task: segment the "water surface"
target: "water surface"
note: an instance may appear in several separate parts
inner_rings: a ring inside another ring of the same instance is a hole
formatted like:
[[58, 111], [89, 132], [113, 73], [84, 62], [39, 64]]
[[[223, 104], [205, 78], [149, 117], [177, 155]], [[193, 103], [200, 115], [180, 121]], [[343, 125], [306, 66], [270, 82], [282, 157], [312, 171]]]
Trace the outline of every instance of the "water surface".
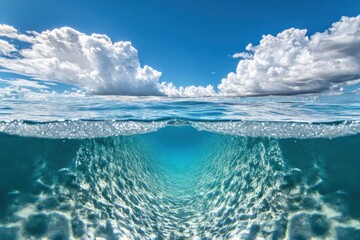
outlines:
[[358, 172], [360, 165], [360, 103], [358, 95], [322, 96], [196, 99], [101, 97], [65, 94], [38, 94], [32, 92], [20, 95], [13, 93], [3, 96], [0, 106], [0, 147], [1, 151], [0, 186], [0, 239], [93, 239], [97, 237], [109, 239], [333, 239], [360, 239], [360, 176]]

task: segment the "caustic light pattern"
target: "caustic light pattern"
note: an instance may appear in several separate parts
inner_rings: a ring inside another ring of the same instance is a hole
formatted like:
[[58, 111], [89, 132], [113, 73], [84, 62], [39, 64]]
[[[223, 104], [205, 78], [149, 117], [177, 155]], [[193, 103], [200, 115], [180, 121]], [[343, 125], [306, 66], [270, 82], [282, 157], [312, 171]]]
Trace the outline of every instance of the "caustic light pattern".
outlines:
[[2, 133], [0, 137], [1, 155], [0, 164], [7, 168], [0, 168], [0, 218], [0, 239], [38, 239], [42, 238], [57, 239], [93, 239], [97, 237], [107, 239], [308, 239], [360, 239], [359, 174], [359, 157], [360, 134], [329, 138], [274, 138], [267, 136], [254, 137], [235, 135], [226, 135], [197, 130], [190, 126], [168, 126], [151, 133], [120, 136], [68, 139], [45, 136], [40, 138]]

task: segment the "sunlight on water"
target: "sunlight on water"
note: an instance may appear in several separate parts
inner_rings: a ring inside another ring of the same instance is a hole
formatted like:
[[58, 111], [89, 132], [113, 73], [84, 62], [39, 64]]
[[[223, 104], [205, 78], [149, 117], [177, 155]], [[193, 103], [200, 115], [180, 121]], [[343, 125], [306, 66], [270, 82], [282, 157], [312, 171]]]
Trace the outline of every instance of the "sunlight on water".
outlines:
[[132, 238], [147, 239], [191, 238], [276, 239], [338, 238], [342, 239], [359, 234], [360, 222], [360, 209], [357, 204], [360, 191], [358, 184], [360, 180], [355, 167], [359, 165], [357, 160], [360, 135], [327, 139], [281, 139], [224, 135], [207, 132], [200, 132], [189, 126], [167, 127], [156, 132], [140, 135], [87, 139], [65, 139], [27, 138], [2, 134], [0, 140], [2, 152], [1, 164], [8, 167], [0, 170], [2, 180], [0, 184], [1, 218], [0, 237], [31, 238], [48, 237], [52, 239], [86, 238], [102, 237], [106, 239]]

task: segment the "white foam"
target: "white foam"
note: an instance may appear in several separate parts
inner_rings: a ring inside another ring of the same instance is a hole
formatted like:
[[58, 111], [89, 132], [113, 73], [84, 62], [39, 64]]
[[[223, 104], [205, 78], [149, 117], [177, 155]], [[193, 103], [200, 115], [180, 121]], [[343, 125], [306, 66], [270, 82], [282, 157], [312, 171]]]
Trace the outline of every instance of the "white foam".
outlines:
[[355, 135], [360, 133], [360, 121], [348, 121], [328, 123], [310, 123], [288, 122], [240, 121], [189, 121], [172, 119], [157, 121], [88, 121], [84, 120], [68, 121], [61, 121], [45, 123], [37, 123], [20, 121], [0, 122], [0, 132], [8, 134], [29, 137], [71, 139], [78, 139], [127, 135], [134, 135], [154, 132], [167, 126], [178, 127], [189, 125], [200, 131], [206, 131], [215, 133], [239, 136], [260, 137], [287, 138], [332, 138], [351, 135]]
[[339, 123], [305, 123], [283, 122], [264, 122], [242, 121], [238, 121], [234, 122], [193, 122], [192, 126], [199, 130], [209, 131], [217, 133], [241, 136], [262, 137], [287, 138], [331, 138], [350, 135], [354, 135], [360, 133], [360, 121], [346, 121]]
[[0, 132], [7, 133], [7, 134], [24, 136], [29, 137], [52, 138], [82, 139], [86, 138], [107, 137], [109, 136], [124, 135], [142, 134], [155, 131], [165, 126], [167, 122], [161, 121], [144, 122], [128, 121], [119, 122], [113, 121], [65, 121], [46, 123], [28, 123], [21, 121], [12, 121], [14, 122], [0, 123]]

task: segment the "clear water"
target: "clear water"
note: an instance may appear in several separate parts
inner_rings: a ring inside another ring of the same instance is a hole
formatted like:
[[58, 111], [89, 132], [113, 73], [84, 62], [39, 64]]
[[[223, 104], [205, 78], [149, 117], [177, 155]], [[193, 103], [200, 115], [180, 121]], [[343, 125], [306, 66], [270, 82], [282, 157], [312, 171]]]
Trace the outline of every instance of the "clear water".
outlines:
[[0, 239], [288, 239], [360, 239], [360, 109], [360, 96], [355, 94], [290, 97], [195, 99], [100, 97], [72, 94], [21, 92], [16, 91], [1, 95], [0, 114]]

